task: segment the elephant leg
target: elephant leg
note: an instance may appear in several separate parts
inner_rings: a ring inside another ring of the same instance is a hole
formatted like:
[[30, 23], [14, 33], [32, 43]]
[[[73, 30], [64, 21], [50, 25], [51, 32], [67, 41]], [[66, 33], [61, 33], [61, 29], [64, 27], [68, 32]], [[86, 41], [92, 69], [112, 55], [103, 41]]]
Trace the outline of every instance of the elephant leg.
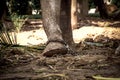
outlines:
[[48, 40], [47, 46], [46, 47], [43, 52], [44, 57], [45, 56], [49, 56], [48, 57], [52, 56], [56, 54], [63, 54], [67, 53], [67, 49], [65, 45], [65, 43], [63, 39], [62, 32], [60, 28], [60, 19], [59, 21], [60, 17], [60, 6], [61, 0], [41, 0], [42, 15], [43, 19], [43, 26], [47, 36]]
[[60, 18], [60, 27], [62, 31], [63, 38], [65, 41], [69, 46], [71, 48], [74, 50], [76, 49], [74, 49], [75, 45], [73, 39], [73, 37], [71, 25], [71, 0], [61, 0], [61, 6], [60, 13], [61, 11]]

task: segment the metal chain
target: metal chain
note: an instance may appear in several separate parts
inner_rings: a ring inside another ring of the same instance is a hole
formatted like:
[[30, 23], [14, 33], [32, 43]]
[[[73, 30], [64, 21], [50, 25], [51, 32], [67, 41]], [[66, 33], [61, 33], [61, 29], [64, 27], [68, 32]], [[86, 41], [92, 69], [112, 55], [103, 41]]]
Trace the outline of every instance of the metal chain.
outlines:
[[69, 45], [66, 45], [66, 47], [68, 50], [67, 54], [77, 55], [76, 54], [78, 53], [76, 52], [72, 49], [71, 48]]

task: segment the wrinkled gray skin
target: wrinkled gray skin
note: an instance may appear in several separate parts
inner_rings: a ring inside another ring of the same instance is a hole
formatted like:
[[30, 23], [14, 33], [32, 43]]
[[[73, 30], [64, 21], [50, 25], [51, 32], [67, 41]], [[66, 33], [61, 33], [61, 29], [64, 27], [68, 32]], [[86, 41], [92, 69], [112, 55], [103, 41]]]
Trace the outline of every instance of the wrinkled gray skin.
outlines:
[[49, 41], [50, 40], [55, 40], [53, 39], [59, 40], [63, 40], [62, 36], [62, 32], [61, 32], [59, 24], [60, 24], [59, 17], [60, 19], [60, 1], [62, 0], [41, 0], [41, 6], [42, 10], [43, 22], [44, 29], [47, 35]]
[[60, 0], [41, 0], [41, 5], [42, 11], [43, 21], [44, 29], [48, 38], [48, 40], [52, 40], [56, 39], [63, 40], [62, 35], [62, 33], [59, 26], [60, 22], [59, 23], [60, 11]]
[[72, 32], [71, 23], [71, 0], [61, 0], [61, 4], [60, 17], [60, 27], [62, 31], [62, 34], [63, 38], [68, 45], [72, 48], [74, 48], [74, 44]]
[[[67, 3], [71, 1], [69, 0], [65, 0], [67, 1], [63, 0], [63, 1], [61, 0], [41, 0], [42, 15], [43, 19], [43, 26], [47, 36], [48, 40], [48, 41], [52, 41], [48, 43], [44, 51], [43, 50], [43, 55], [45, 56], [49, 56], [49, 57], [54, 55], [55, 54], [66, 54], [68, 49], [66, 48], [68, 48], [64, 43], [67, 43], [71, 48], [73, 44], [74, 44], [72, 36], [72, 30], [70, 24], [70, 6], [69, 8], [70, 4], [69, 6], [66, 5], [70, 3]], [[65, 4], [62, 7], [61, 1]], [[63, 43], [59, 42], [59, 41], [63, 41]], [[54, 41], [56, 42], [51, 42]], [[68, 7], [65, 7], [66, 6]]]

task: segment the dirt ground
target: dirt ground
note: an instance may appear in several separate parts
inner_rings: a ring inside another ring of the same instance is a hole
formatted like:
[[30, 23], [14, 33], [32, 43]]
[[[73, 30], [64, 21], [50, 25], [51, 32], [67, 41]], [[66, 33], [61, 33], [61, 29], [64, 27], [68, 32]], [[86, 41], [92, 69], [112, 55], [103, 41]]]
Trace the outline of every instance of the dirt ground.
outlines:
[[[81, 20], [80, 20], [78, 25], [79, 25], [78, 29], [73, 30], [73, 37], [76, 44], [76, 53], [72, 55], [69, 51], [67, 55], [56, 55], [53, 57], [45, 57], [41, 55], [42, 52], [45, 47], [45, 44], [47, 40], [47, 38], [41, 24], [39, 24], [40, 20], [36, 21], [31, 21], [22, 27], [21, 33], [17, 33], [17, 38], [18, 44], [23, 45], [28, 45], [26, 46], [22, 46], [14, 47], [16, 46], [6, 47], [2, 47], [0, 44], [0, 49], [1, 49], [0, 53], [3, 55], [1, 55], [0, 66], [0, 80], [98, 80], [94, 78], [99, 76], [109, 78], [119, 78], [119, 79], [116, 80], [120, 80], [120, 59], [120, 54], [115, 54], [115, 49], [119, 46], [120, 40], [120, 21], [116, 21], [104, 20], [96, 18], [86, 18]], [[104, 79], [97, 79], [100, 80], [106, 80]], [[34, 22], [36, 23], [31, 23]], [[26, 47], [29, 46], [31, 47]]]

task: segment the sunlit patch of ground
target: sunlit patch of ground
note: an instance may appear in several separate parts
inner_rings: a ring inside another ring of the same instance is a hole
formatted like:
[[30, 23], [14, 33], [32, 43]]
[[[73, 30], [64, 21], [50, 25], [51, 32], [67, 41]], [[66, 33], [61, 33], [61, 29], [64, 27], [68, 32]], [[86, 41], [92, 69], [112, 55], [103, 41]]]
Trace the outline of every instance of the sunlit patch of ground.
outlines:
[[85, 39], [86, 38], [93, 38], [99, 35], [103, 35], [107, 37], [116, 39], [120, 39], [120, 28], [107, 27], [103, 27], [89, 26], [84, 26], [80, 28], [73, 31], [73, 37], [75, 42], [77, 43]]
[[[99, 35], [103, 35], [109, 37], [109, 38], [120, 39], [120, 28], [106, 27], [89, 26], [84, 26], [78, 29], [73, 30], [73, 36], [75, 43], [78, 43], [86, 38], [93, 38]], [[41, 28], [37, 30], [27, 31], [21, 32], [17, 34], [17, 40], [18, 44], [23, 45], [37, 45], [42, 43], [42, 44], [46, 43], [47, 39], [47, 37], [43, 29], [44, 28]]]
[[73, 31], [73, 37], [75, 42], [78, 43], [84, 39], [86, 38], [90, 38], [91, 36], [91, 38], [95, 36], [95, 35], [99, 35], [103, 33], [104, 32], [104, 28], [92, 26], [84, 26], [80, 28]]
[[35, 45], [42, 44], [46, 43], [47, 39], [47, 37], [43, 29], [39, 29], [37, 30], [27, 31], [18, 33], [17, 36], [17, 40], [18, 44], [23, 45]]

